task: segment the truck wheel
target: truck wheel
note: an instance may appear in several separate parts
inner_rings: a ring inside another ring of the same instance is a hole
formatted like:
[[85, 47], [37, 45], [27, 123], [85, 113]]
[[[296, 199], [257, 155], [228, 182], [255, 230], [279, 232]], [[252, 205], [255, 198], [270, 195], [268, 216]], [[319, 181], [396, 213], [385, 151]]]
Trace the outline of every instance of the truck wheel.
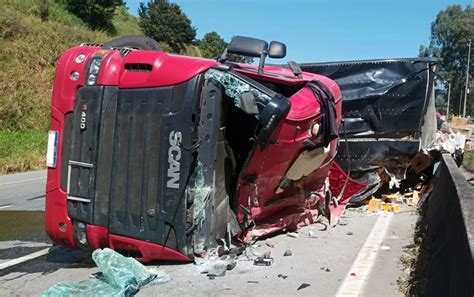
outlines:
[[145, 50], [159, 51], [163, 51], [163, 50], [159, 43], [155, 40], [149, 37], [143, 36], [125, 36], [110, 41], [104, 44], [103, 47], [105, 49], [110, 49], [113, 47], [128, 47], [136, 49]]

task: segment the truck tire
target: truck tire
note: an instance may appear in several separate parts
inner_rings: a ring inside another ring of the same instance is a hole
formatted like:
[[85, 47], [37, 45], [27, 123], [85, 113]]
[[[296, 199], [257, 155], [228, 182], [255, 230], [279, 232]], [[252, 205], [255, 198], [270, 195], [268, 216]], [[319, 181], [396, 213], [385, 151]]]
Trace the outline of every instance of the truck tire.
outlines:
[[159, 51], [163, 51], [163, 50], [159, 43], [155, 40], [149, 37], [143, 36], [125, 36], [107, 42], [103, 46], [104, 49], [110, 49], [113, 47], [128, 47], [136, 49], [145, 50]]

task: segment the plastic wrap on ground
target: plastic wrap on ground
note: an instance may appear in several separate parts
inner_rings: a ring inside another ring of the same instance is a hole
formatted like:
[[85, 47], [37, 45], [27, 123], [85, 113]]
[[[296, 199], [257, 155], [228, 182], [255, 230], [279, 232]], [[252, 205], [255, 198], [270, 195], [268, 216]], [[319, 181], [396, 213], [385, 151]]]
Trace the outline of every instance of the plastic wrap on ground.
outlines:
[[272, 99], [267, 95], [247, 83], [231, 73], [214, 69], [209, 69], [205, 74], [205, 79], [214, 79], [220, 83], [224, 87], [226, 95], [233, 99], [236, 106], [241, 108], [241, 97], [243, 93], [250, 92], [252, 93], [256, 100], [256, 101], [261, 103], [266, 104]]
[[134, 259], [125, 257], [110, 249], [107, 248], [103, 249], [96, 249], [91, 256], [101, 271], [99, 275], [91, 279], [75, 283], [59, 283], [53, 286], [43, 293], [42, 296], [132, 296], [137, 293], [140, 288], [146, 285], [158, 284], [166, 282], [170, 280], [169, 276], [161, 271], [150, 271], [143, 265]]

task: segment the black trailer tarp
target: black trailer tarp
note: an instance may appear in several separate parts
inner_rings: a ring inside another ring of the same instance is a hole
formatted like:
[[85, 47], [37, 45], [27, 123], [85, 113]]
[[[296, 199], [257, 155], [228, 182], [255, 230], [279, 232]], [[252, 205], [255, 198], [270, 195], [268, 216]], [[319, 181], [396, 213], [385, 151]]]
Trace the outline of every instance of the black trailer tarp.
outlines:
[[[340, 145], [336, 159], [345, 170], [365, 170], [371, 167], [382, 166], [390, 167], [393, 160], [403, 156], [402, 160], [407, 160], [425, 146], [434, 137], [435, 129], [434, 123], [435, 119], [434, 111], [433, 84], [436, 60], [423, 58], [411, 58], [409, 59], [394, 59], [302, 64], [300, 68], [304, 71], [326, 76], [336, 81], [341, 89], [343, 99], [342, 112], [344, 123], [344, 131], [340, 131], [349, 141], [349, 155], [346, 151], [346, 145]], [[384, 164], [388, 159], [391, 164]]]
[[343, 116], [348, 135], [356, 136], [360, 134], [364, 136], [396, 133], [403, 134], [419, 135], [430, 94], [434, 75], [433, 67], [437, 62], [432, 59], [416, 59], [409, 59], [371, 60], [360, 61], [304, 64], [300, 65], [303, 71], [310, 72], [327, 76], [336, 81], [341, 88], [343, 99]]

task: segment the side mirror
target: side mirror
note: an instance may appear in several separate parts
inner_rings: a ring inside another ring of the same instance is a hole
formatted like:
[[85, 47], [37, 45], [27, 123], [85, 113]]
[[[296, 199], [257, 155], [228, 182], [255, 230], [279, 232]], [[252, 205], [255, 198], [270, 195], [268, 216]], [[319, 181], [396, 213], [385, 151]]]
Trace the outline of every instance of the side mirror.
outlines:
[[271, 58], [275, 58], [277, 59], [284, 58], [286, 55], [286, 46], [284, 43], [276, 41], [272, 41], [270, 44], [268, 52], [268, 56]]
[[227, 46], [227, 53], [259, 58], [267, 54], [268, 47], [268, 43], [263, 40], [253, 38], [241, 36], [235, 36]]

